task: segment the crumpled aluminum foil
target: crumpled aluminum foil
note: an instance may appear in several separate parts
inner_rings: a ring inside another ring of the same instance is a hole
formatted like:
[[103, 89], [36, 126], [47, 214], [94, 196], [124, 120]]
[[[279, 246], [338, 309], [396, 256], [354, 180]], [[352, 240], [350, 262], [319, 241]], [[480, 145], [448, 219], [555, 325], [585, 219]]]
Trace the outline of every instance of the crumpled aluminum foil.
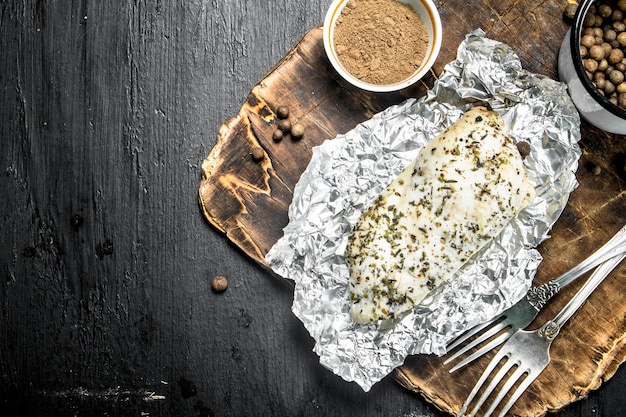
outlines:
[[[295, 281], [293, 312], [303, 323], [316, 342], [314, 350], [319, 356], [321, 364], [347, 380], [357, 382], [365, 392], [413, 354], [445, 354], [447, 343], [472, 326], [490, 319], [522, 298], [530, 286], [541, 259], [536, 247], [549, 236], [550, 229], [565, 207], [570, 193], [578, 184], [575, 177], [579, 159], [580, 119], [562, 83], [523, 70], [519, 59], [507, 45], [486, 38], [482, 29], [469, 33], [459, 48], [456, 60], [447, 65], [432, 89], [419, 100], [411, 99], [385, 110], [346, 133], [315, 148], [311, 162], [296, 186], [284, 235], [269, 251], [266, 260], [275, 273]], [[486, 105], [503, 116], [514, 139], [531, 143], [531, 154], [524, 160], [531, 180], [536, 187], [536, 199], [504, 228], [501, 234], [469, 261], [453, 278], [435, 290], [412, 312], [393, 321], [362, 325], [354, 323], [349, 315], [348, 268], [344, 256], [348, 235], [362, 212], [417, 154], [427, 141], [452, 124], [468, 109], [479, 104]]]

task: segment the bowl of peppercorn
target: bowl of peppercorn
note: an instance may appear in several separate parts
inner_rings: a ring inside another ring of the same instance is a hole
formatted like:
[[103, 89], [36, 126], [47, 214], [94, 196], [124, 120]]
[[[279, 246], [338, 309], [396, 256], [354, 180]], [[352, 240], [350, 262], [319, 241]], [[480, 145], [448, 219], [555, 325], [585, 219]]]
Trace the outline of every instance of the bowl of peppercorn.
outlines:
[[429, 72], [437, 57], [441, 46], [442, 34], [441, 20], [437, 9], [432, 0], [334, 0], [327, 11], [323, 28], [323, 40], [325, 51], [332, 66], [340, 76], [351, 84], [361, 89], [376, 92], [396, 91], [411, 86]]
[[582, 0], [575, 14], [572, 26], [566, 34], [559, 53], [558, 64], [559, 79], [568, 85], [568, 91], [582, 118], [597, 127], [611, 133], [626, 134], [626, 0]]

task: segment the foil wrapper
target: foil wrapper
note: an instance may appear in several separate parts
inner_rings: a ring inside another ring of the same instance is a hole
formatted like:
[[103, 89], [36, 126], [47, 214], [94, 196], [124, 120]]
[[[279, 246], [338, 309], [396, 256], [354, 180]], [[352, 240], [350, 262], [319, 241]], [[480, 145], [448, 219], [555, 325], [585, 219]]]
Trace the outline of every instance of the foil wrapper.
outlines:
[[[293, 310], [315, 341], [314, 351], [319, 355], [321, 364], [347, 380], [357, 382], [365, 392], [413, 354], [446, 354], [446, 344], [466, 330], [495, 316], [522, 298], [530, 287], [541, 258], [536, 246], [549, 237], [550, 229], [565, 207], [570, 193], [578, 184], [575, 177], [579, 159], [580, 119], [564, 85], [548, 78], [525, 71], [513, 50], [505, 44], [487, 38], [481, 29], [469, 34], [459, 47], [456, 60], [448, 64], [432, 89], [421, 99], [410, 99], [384, 110], [345, 134], [314, 148], [312, 160], [295, 188], [284, 235], [268, 252], [266, 260], [274, 272], [295, 282]], [[411, 312], [394, 320], [363, 325], [354, 323], [349, 314], [349, 271], [344, 255], [349, 234], [362, 212], [419, 152], [420, 148], [454, 122], [468, 109], [480, 103], [496, 111], [506, 120], [512, 138], [531, 144], [531, 153], [525, 159], [525, 166], [537, 192], [534, 201], [506, 226], [501, 234], [472, 258], [447, 282], [436, 289]]]

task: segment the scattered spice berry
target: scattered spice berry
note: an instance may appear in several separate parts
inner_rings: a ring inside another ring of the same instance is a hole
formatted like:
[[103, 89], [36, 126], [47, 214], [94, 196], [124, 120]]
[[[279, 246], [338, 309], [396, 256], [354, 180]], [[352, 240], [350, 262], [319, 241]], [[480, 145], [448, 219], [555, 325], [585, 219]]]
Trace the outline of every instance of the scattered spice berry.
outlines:
[[289, 120], [283, 119], [279, 121], [277, 126], [281, 131], [285, 132], [289, 131], [291, 127], [291, 123]]
[[290, 133], [293, 139], [301, 139], [304, 134], [304, 126], [299, 123], [295, 123], [291, 126]]
[[569, 20], [573, 20], [575, 16], [578, 6], [577, 4], [573, 3], [568, 3], [565, 8], [563, 13], [565, 18]]
[[276, 112], [279, 119], [276, 125], [277, 128], [273, 131], [272, 136], [273, 140], [277, 142], [281, 141], [285, 135], [290, 135], [292, 139], [297, 140], [301, 139], [304, 134], [304, 126], [297, 122], [293, 123], [288, 119], [290, 115], [290, 110], [288, 106], [282, 105], [277, 107]]
[[286, 106], [279, 106], [277, 109], [277, 114], [280, 119], [287, 119], [289, 116], [290, 112], [288, 107]]
[[263, 159], [265, 154], [264, 150], [260, 147], [258, 146], [252, 149], [252, 156], [255, 161], [259, 161]]
[[273, 131], [273, 136], [272, 136], [274, 141], [281, 141], [283, 138], [284, 134], [282, 130], [278, 129], [277, 129]]
[[225, 291], [227, 289], [228, 283], [227, 279], [225, 277], [221, 276], [215, 276], [212, 280], [211, 284], [212, 286], [213, 291], [220, 293]]
[[516, 145], [519, 152], [522, 158], [526, 158], [530, 153], [531, 149], [530, 145], [528, 142], [522, 141], [523, 142], [518, 142]]

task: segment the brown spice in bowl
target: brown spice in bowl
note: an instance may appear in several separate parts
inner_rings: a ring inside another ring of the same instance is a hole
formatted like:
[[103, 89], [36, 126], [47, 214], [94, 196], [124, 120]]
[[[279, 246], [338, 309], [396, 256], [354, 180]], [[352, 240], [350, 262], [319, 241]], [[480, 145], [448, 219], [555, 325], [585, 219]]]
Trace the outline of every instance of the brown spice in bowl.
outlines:
[[429, 39], [425, 24], [412, 7], [397, 0], [352, 0], [346, 5], [336, 23], [334, 35], [334, 43], [339, 60], [347, 71], [362, 81], [378, 85], [385, 85], [398, 83], [411, 76], [420, 66], [425, 56]]

